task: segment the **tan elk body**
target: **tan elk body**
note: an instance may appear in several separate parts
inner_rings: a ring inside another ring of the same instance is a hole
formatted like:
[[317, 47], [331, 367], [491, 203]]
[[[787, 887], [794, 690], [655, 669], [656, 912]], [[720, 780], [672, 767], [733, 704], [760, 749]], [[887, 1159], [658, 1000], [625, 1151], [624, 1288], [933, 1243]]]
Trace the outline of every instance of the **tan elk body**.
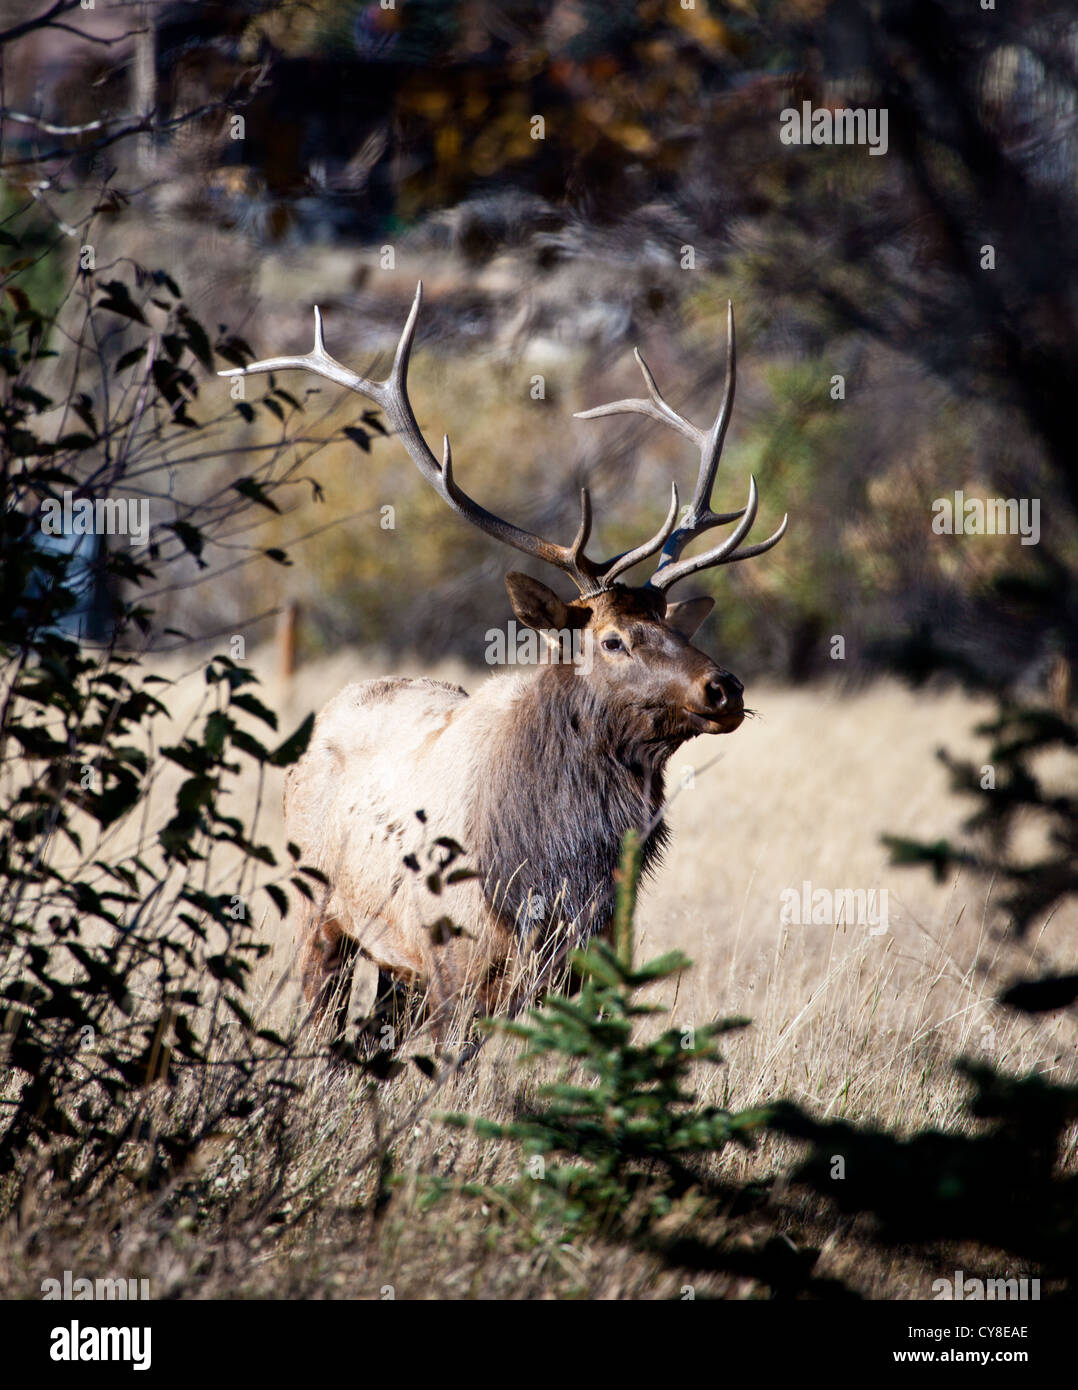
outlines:
[[[699, 430], [667, 405], [638, 353], [649, 396], [580, 412], [583, 418], [632, 411], [669, 424], [700, 449], [700, 466], [692, 500], [680, 523], [677, 488], [661, 530], [639, 547], [601, 563], [587, 556], [592, 504], [585, 488], [579, 530], [570, 546], [556, 545], [493, 516], [461, 491], [454, 478], [447, 438], [441, 462], [429, 451], [407, 398], [407, 370], [423, 288], [419, 287], [390, 372], [384, 383], [356, 376], [326, 354], [317, 309], [315, 349], [305, 356], [273, 358], [240, 369], [248, 373], [307, 368], [379, 404], [423, 475], [453, 509], [491, 536], [559, 569], [574, 581], [579, 596], [565, 602], [538, 580], [512, 572], [506, 583], [517, 620], [545, 634], [570, 632], [587, 647], [588, 662], [554, 661], [529, 674], [491, 677], [470, 697], [461, 688], [426, 679], [384, 679], [350, 684], [321, 710], [307, 751], [285, 779], [286, 833], [330, 882], [324, 896], [308, 909], [299, 931], [303, 985], [310, 1002], [323, 1010], [355, 947], [392, 976], [426, 985], [430, 1015], [441, 1032], [460, 996], [472, 991], [484, 1011], [516, 1002], [515, 989], [568, 946], [606, 928], [612, 914], [617, 856], [625, 832], [635, 827], [643, 836], [645, 870], [653, 865], [668, 835], [662, 816], [665, 764], [677, 747], [695, 734], [732, 732], [744, 719], [741, 683], [691, 644], [691, 637], [712, 607], [712, 599], [668, 600], [671, 584], [700, 569], [760, 554], [781, 539], [787, 520], [763, 543], [743, 545], [758, 510], [754, 479], [744, 509], [720, 515], [710, 511], [710, 498], [733, 399], [735, 372], [732, 311], [728, 319], [727, 374], [723, 402], [711, 429]], [[685, 545], [709, 528], [738, 523], [719, 546], [683, 559]], [[646, 585], [630, 587], [620, 577], [656, 553], [659, 565]]]
[[[348, 685], [320, 712], [307, 753], [285, 780], [285, 813], [288, 836], [303, 847], [304, 860], [324, 870], [333, 888], [301, 928], [301, 970], [306, 994], [314, 1001], [320, 988], [330, 989], [349, 938], [379, 967], [406, 981], [434, 981], [438, 1002], [450, 1001], [465, 980], [474, 937], [494, 930], [494, 916], [486, 910], [478, 879], [465, 878], [432, 893], [425, 882], [435, 838], [469, 846], [476, 788], [484, 763], [512, 706], [520, 679], [492, 679], [471, 699], [461, 688], [427, 679], [374, 680]], [[436, 942], [431, 926], [445, 916], [474, 934]], [[487, 945], [484, 956], [508, 955]]]

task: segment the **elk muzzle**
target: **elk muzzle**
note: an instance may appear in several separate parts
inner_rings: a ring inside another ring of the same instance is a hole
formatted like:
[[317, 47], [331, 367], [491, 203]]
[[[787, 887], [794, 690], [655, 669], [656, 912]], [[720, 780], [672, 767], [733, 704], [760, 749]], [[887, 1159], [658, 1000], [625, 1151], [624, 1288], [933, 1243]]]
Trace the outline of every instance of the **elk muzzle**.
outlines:
[[686, 706], [685, 712], [693, 722], [697, 732], [728, 733], [738, 728], [744, 720], [743, 685], [735, 675], [712, 665], [694, 684], [692, 703]]

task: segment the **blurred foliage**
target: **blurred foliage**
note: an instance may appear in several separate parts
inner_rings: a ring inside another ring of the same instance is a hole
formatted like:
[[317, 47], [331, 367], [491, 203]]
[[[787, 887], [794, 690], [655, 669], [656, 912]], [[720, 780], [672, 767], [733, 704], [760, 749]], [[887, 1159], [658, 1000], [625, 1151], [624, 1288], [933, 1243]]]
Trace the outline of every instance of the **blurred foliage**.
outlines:
[[[930, 845], [889, 836], [893, 862], [928, 866], [940, 881], [959, 868], [966, 868], [1001, 885], [1000, 907], [1006, 912], [1011, 927], [1021, 936], [1038, 922], [1047, 922], [1063, 902], [1078, 895], [1078, 800], [1073, 793], [1078, 752], [1078, 726], [1070, 712], [1061, 714], [1047, 708], [1004, 705], [995, 719], [978, 727], [977, 733], [991, 739], [985, 762], [978, 766], [940, 750], [938, 756], [950, 772], [953, 791], [976, 800], [976, 808], [964, 825], [977, 848], [959, 848], [944, 840]], [[1021, 856], [1014, 843], [1018, 828], [1028, 831], [1032, 824], [1037, 829], [1039, 857]], [[1038, 775], [1037, 760], [1054, 756], [1047, 775]]]
[[[864, 0], [677, 5], [658, 0], [441, 0], [384, 8], [355, 0], [155, 6], [158, 96], [170, 111], [207, 108], [179, 137], [165, 131], [155, 143], [162, 194], [173, 218], [197, 218], [233, 239], [236, 268], [265, 259], [260, 284], [308, 245], [351, 247], [351, 287], [335, 290], [339, 356], [358, 330], [366, 348], [400, 326], [408, 287], [374, 269], [382, 246], [440, 281], [424, 366], [446, 361], [424, 417], [451, 426], [473, 494], [561, 537], [573, 534], [576, 484], [591, 479], [620, 542], [649, 525], [671, 472], [685, 480], [688, 461], [643, 430], [581, 429], [568, 420], [605, 376], [630, 374], [629, 346], [663, 347], [660, 376], [674, 400], [714, 402], [721, 385], [720, 322], [727, 295], [737, 306], [744, 373], [720, 490], [737, 505], [749, 467], [759, 470], [766, 521], [789, 508], [793, 524], [782, 547], [757, 565], [732, 567], [705, 580], [719, 600], [723, 660], [801, 677], [837, 670], [931, 672], [931, 644], [951, 640], [964, 679], [978, 662], [989, 685], [1037, 684], [1057, 650], [1075, 661], [1078, 533], [1067, 405], [1078, 347], [1078, 257], [1073, 242], [1078, 93], [1074, 23], [1043, 0], [974, 13], [921, 0], [882, 10]], [[348, 451], [321, 475], [330, 504], [302, 534], [399, 500], [423, 509], [423, 531], [357, 530], [309, 549], [309, 577], [294, 576], [316, 649], [359, 641], [476, 658], [486, 626], [507, 613], [500, 580], [508, 559], [419, 501], [396, 446], [376, 441], [371, 454]], [[957, 491], [1040, 498], [1045, 525], [1039, 545], [1021, 548], [1012, 537], [935, 537], [930, 528], [932, 501]], [[886, 108], [888, 151], [780, 143], [779, 113], [802, 104]], [[119, 120], [127, 79], [98, 54], [95, 99]], [[558, 378], [541, 411], [532, 408], [525, 383], [537, 369]], [[95, 132], [70, 138], [73, 171], [91, 171]], [[223, 102], [241, 89], [246, 135], [232, 140]], [[68, 71], [53, 89], [78, 111], [77, 85]], [[18, 152], [34, 147], [22, 125], [4, 131]], [[117, 232], [140, 215], [114, 199]], [[843, 634], [848, 661], [837, 668], [829, 646]]]
[[[227, 797], [245, 762], [276, 769], [296, 761], [306, 745], [313, 719], [277, 743], [277, 716], [254, 695], [255, 676], [226, 654], [204, 664], [208, 709], [177, 743], [156, 749], [151, 725], [169, 712], [160, 697], [170, 682], [147, 672], [137, 651], [155, 616], [139, 594], [162, 579], [177, 553], [200, 559], [223, 517], [211, 507], [159, 525], [129, 544], [104, 536], [96, 520], [80, 546], [77, 528], [54, 540], [42, 525], [48, 508], [128, 500], [150, 458], [205, 428], [189, 412], [198, 405], [197, 368], [246, 360], [242, 341], [225, 337], [214, 348], [167, 271], [133, 267], [98, 281], [90, 271], [76, 275], [74, 316], [63, 303], [41, 309], [21, 283], [28, 268], [16, 219], [5, 234], [15, 258], [0, 270], [0, 288], [8, 305], [0, 370], [0, 1052], [6, 1067], [0, 1119], [0, 1207], [7, 1212], [41, 1165], [69, 1196], [85, 1195], [120, 1175], [154, 1188], [175, 1172], [222, 1119], [250, 1116], [265, 1088], [287, 1084], [265, 1064], [291, 1045], [252, 1020], [247, 994], [252, 964], [270, 949], [256, 938], [258, 901], [287, 912], [286, 887], [314, 896], [294, 846], [286, 869], [254, 830], [227, 811]], [[53, 343], [70, 333], [101, 374], [94, 398], [69, 373], [62, 398], [51, 397]], [[95, 603], [105, 609], [104, 642], [76, 641], [70, 620]], [[150, 811], [154, 788], [168, 763], [183, 771], [168, 813]], [[228, 521], [266, 499], [250, 479], [223, 511]], [[110, 362], [115, 322], [132, 325], [137, 344]], [[227, 1067], [229, 1080], [204, 1097], [210, 1066]], [[135, 387], [123, 390], [117, 377], [133, 371]]]
[[1, 272], [8, 286], [14, 288], [14, 277], [18, 276], [18, 294], [7, 293], [0, 303], [0, 351], [11, 352], [17, 317], [22, 302], [35, 304], [43, 322], [51, 321], [58, 309], [62, 295], [63, 276], [58, 267], [57, 249], [64, 241], [44, 213], [21, 196], [8, 184], [0, 179], [0, 253], [4, 263]]

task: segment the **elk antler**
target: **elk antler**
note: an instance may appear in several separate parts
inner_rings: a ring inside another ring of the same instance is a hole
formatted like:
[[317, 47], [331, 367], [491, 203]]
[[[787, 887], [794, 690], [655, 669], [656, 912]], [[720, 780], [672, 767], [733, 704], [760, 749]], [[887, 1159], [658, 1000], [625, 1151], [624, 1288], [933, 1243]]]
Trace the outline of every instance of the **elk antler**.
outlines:
[[668, 514], [660, 530], [642, 545], [600, 563], [583, 553], [593, 525], [589, 489], [581, 489], [581, 520], [573, 543], [565, 547], [543, 539], [496, 516], [471, 499], [454, 481], [448, 435], [444, 436], [443, 455], [440, 463], [428, 446], [417, 423], [407, 393], [407, 371], [423, 293], [420, 281], [387, 378], [377, 382], [353, 373], [330, 356], [325, 349], [321, 313], [316, 306], [314, 348], [306, 355], [282, 356], [219, 372], [220, 376], [238, 376], [292, 369], [306, 369], [369, 399], [382, 409], [424, 478], [454, 511], [495, 539], [562, 570], [575, 582], [582, 597], [590, 597], [610, 586], [619, 575], [660, 550], [675, 534], [679, 495], [674, 485]]
[[[769, 539], [740, 549], [755, 520], [758, 504], [756, 481], [751, 475], [747, 505], [739, 511], [717, 514], [710, 510], [711, 495], [733, 403], [736, 374], [736, 356], [732, 302], [728, 306], [727, 359], [724, 392], [718, 414], [709, 430], [701, 430], [672, 409], [664, 399], [638, 349], [633, 351], [644, 377], [650, 399], [626, 399], [576, 413], [576, 418], [588, 419], [621, 413], [639, 413], [671, 427], [695, 444], [701, 453], [697, 482], [685, 521], [665, 538], [657, 571], [649, 581], [649, 587], [665, 591], [677, 581], [699, 570], [756, 556], [775, 546], [787, 530], [788, 515]], [[708, 551], [678, 562], [686, 544], [710, 528], [740, 519], [739, 523], [721, 544]]]

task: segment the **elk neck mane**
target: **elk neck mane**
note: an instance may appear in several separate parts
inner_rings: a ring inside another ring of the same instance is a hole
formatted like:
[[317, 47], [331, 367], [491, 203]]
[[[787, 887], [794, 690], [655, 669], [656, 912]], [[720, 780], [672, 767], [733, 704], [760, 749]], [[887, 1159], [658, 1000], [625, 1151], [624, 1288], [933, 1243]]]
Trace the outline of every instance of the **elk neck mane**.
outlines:
[[631, 707], [604, 699], [568, 665], [553, 665], [526, 681], [487, 749], [476, 787], [475, 820], [477, 862], [484, 874], [486, 898], [505, 923], [524, 931], [561, 919], [576, 923], [585, 936], [603, 928], [613, 911], [614, 876], [625, 831], [655, 823], [644, 845], [643, 872], [655, 868], [669, 834], [658, 814], [664, 798], [664, 766], [674, 746], [641, 737]]

